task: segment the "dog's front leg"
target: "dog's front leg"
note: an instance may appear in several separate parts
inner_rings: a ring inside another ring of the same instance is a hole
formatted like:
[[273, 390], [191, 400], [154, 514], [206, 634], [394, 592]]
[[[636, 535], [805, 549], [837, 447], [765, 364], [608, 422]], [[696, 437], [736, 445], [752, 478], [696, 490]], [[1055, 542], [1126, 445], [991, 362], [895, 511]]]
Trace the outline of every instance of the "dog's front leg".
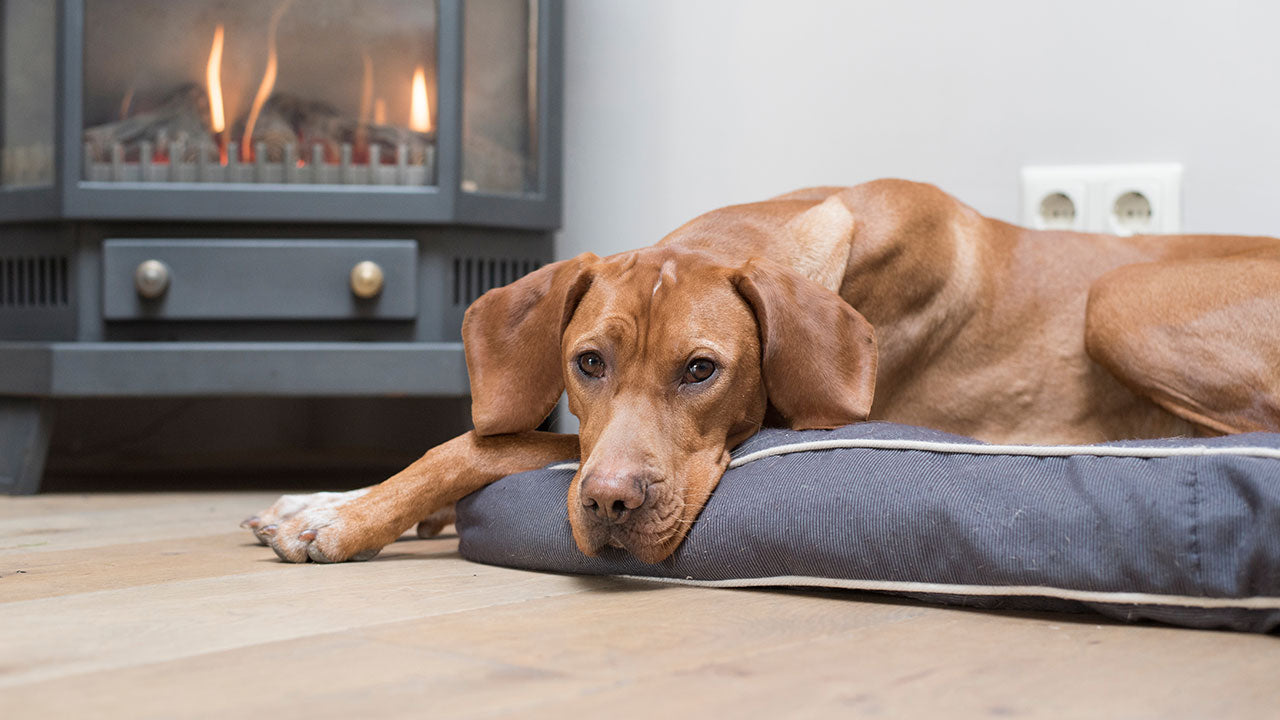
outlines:
[[314, 496], [287, 496], [246, 523], [260, 539], [270, 545], [280, 558], [290, 562], [368, 560], [415, 524], [448, 507], [470, 493], [507, 475], [541, 467], [557, 460], [578, 458], [578, 436], [539, 432], [484, 436], [469, 432], [432, 449], [407, 468], [378, 485], [348, 493], [319, 493]]

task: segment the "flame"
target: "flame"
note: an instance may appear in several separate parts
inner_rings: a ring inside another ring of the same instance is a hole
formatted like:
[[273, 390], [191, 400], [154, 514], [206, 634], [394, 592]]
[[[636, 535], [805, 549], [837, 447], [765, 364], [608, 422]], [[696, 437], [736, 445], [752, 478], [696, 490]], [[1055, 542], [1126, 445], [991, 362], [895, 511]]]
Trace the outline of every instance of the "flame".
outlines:
[[216, 134], [222, 133], [226, 127], [220, 74], [224, 40], [224, 24], [217, 24], [215, 31], [206, 71], [207, 81], [207, 88], [210, 106], [212, 131]]
[[252, 158], [252, 136], [258, 118], [263, 106], [273, 90], [277, 74], [278, 59], [277, 46], [277, 34], [280, 21], [293, 0], [284, 0], [272, 14], [268, 28], [268, 59], [264, 74], [246, 121], [241, 149], [242, 161], [249, 162]]
[[409, 126], [412, 130], [425, 133], [431, 131], [430, 114], [426, 86], [425, 70], [423, 66], [418, 66], [415, 70], [412, 82], [410, 115]]
[[385, 116], [387, 116], [385, 99], [380, 97], [376, 99], [374, 106], [374, 124], [379, 125], [385, 125], [387, 121]]

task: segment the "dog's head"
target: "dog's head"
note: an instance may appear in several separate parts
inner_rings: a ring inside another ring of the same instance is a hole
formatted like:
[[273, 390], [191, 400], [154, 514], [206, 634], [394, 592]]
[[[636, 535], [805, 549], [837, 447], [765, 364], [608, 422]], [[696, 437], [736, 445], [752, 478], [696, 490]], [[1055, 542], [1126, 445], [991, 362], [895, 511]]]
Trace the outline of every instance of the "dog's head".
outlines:
[[645, 562], [657, 562], [669, 556], [681, 542], [727, 467], [731, 449], [757, 431], [766, 417], [796, 429], [836, 427], [868, 417], [874, 385], [876, 358], [874, 335], [870, 323], [830, 290], [781, 265], [760, 258], [732, 268], [701, 252], [659, 246], [601, 259], [589, 253], [544, 267], [510, 285], [487, 293], [469, 308], [463, 326], [477, 432], [488, 435], [531, 430], [547, 417], [564, 389], [580, 425], [581, 464], [568, 493], [568, 511], [576, 544], [590, 556], [606, 545], [621, 546]]

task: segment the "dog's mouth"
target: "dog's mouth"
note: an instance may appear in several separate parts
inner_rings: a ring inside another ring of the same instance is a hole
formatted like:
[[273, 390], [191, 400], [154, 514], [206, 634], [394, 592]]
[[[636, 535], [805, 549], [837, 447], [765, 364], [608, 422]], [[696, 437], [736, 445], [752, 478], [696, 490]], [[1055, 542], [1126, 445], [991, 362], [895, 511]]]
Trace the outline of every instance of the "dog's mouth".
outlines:
[[[679, 462], [667, 463], [660, 471], [636, 472], [633, 467], [583, 462], [570, 487], [568, 502], [570, 524], [575, 542], [583, 553], [593, 556], [608, 547], [623, 549], [644, 563], [654, 564], [667, 559], [685, 541], [727, 467], [729, 455], [723, 450], [703, 453]], [[642, 496], [634, 493], [632, 481], [638, 477], [648, 478]]]
[[609, 547], [626, 551], [643, 562], [651, 564], [661, 562], [669, 557], [684, 539], [686, 532], [673, 530], [663, 534], [656, 535], [635, 532], [625, 527], [605, 528], [605, 541], [588, 554], [596, 554], [605, 547]]
[[626, 527], [614, 528], [609, 537], [608, 546], [624, 549], [643, 562], [653, 564], [667, 559], [684, 540], [687, 533], [687, 525], [681, 528], [680, 521], [676, 520], [671, 527], [659, 532], [638, 532]]
[[642, 507], [635, 509], [625, 521], [617, 523], [602, 519], [595, 513], [576, 502], [571, 510], [571, 524], [575, 541], [582, 552], [594, 556], [607, 547], [625, 550], [645, 563], [655, 563], [666, 559], [684, 539], [692, 522], [684, 518], [686, 506], [681, 496], [667, 494], [659, 484], [650, 487], [651, 496]]

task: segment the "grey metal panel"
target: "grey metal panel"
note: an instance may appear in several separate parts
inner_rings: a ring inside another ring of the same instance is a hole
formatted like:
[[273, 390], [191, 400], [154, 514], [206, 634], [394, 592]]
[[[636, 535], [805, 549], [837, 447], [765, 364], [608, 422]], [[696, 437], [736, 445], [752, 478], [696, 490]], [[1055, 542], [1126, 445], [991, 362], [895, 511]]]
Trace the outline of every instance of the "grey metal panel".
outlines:
[[53, 343], [0, 342], [0, 395], [35, 396], [45, 395], [52, 384], [52, 368], [49, 349]]
[[82, 341], [100, 341], [104, 339], [104, 323], [101, 310], [102, 284], [101, 262], [102, 250], [101, 238], [92, 228], [82, 225], [74, 225], [76, 251], [75, 264], [75, 280], [77, 291], [76, 339]]
[[[75, 266], [76, 250], [73, 233], [66, 226], [50, 223], [33, 223], [6, 226], [0, 232], [0, 340], [69, 340], [76, 337], [76, 316], [79, 297]], [[18, 277], [18, 268], [25, 264], [28, 269], [25, 277]], [[35, 273], [30, 272], [33, 261], [37, 265]]]
[[[108, 239], [103, 244], [103, 314], [108, 320], [173, 319], [261, 320], [330, 319], [411, 319], [417, 315], [417, 242], [410, 240], [170, 240]], [[134, 272], [140, 263], [150, 259], [163, 261], [171, 270], [170, 286], [162, 297], [152, 300], [141, 298], [134, 288]], [[356, 298], [349, 288], [349, 274], [354, 265], [365, 260], [377, 263], [384, 270], [385, 284], [380, 296], [367, 300]]]
[[542, 154], [540, 162], [544, 206], [546, 210], [541, 227], [558, 230], [562, 223], [563, 163], [564, 31], [564, 10], [562, 0], [546, 0], [541, 8], [544, 55], [539, 78], [546, 101], [542, 109], [540, 146]]
[[505, 195], [459, 192], [455, 212], [458, 222], [479, 226], [520, 228], [557, 229], [560, 223], [560, 211], [558, 198], [551, 199], [544, 195]]
[[[68, 237], [75, 238], [75, 283], [77, 287], [78, 323], [75, 338], [84, 341], [121, 341], [331, 342], [338, 341], [380, 342], [401, 341], [434, 342], [459, 340], [462, 311], [472, 301], [454, 270], [465, 270], [465, 261], [487, 262], [504, 260], [544, 264], [553, 260], [554, 236], [548, 232], [457, 226], [420, 226], [354, 227], [317, 224], [263, 224], [194, 223], [160, 225], [140, 222], [66, 225]], [[103, 321], [101, 252], [104, 238], [192, 240], [211, 237], [222, 239], [250, 239], [268, 237], [288, 240], [405, 238], [418, 241], [417, 317], [410, 321], [374, 322], [347, 319], [286, 322], [268, 320], [216, 322], [205, 320], [131, 321], [121, 320]], [[60, 340], [64, 337], [43, 336], [20, 339]], [[7, 337], [0, 329], [0, 339], [15, 340], [21, 338]]]
[[455, 206], [461, 172], [462, 116], [463, 91], [461, 67], [463, 51], [462, 40], [464, 16], [460, 0], [437, 0], [437, 46], [438, 50], [437, 79], [437, 188], [446, 202], [450, 220], [456, 219]]
[[470, 392], [462, 343], [156, 343], [0, 343], [0, 395], [59, 397], [128, 397], [287, 396], [326, 397], [367, 396], [464, 397]]
[[352, 186], [325, 186], [303, 187], [266, 184], [156, 183], [95, 182], [72, 180], [64, 211], [66, 217], [74, 219], [115, 219], [285, 221], [289, 220], [374, 223], [378, 224], [446, 222], [454, 217], [449, 194], [433, 187]]
[[75, 307], [70, 305], [62, 306], [14, 308], [10, 307], [0, 307], [0, 340], [69, 340], [75, 337]]
[[55, 114], [57, 125], [55, 136], [60, 143], [55, 153], [56, 175], [60, 199], [60, 211], [64, 216], [73, 205], [72, 198], [81, 172], [82, 152], [83, 109], [81, 101], [83, 89], [84, 0], [59, 0], [59, 23], [57, 62], [58, 91], [57, 96], [58, 110]]
[[538, 191], [521, 195], [458, 192], [455, 202], [455, 217], [459, 222], [490, 227], [511, 227], [556, 230], [562, 223], [562, 192], [563, 46], [563, 4], [557, 0], [544, 0], [538, 4], [539, 44], [541, 48], [537, 73], [539, 89], [543, 99], [538, 108]]
[[0, 494], [21, 495], [32, 494], [38, 491], [47, 453], [52, 428], [53, 416], [52, 404], [48, 400], [0, 398]]
[[56, 187], [52, 186], [45, 188], [0, 189], [0, 216], [7, 222], [53, 219], [59, 217], [59, 199]]

